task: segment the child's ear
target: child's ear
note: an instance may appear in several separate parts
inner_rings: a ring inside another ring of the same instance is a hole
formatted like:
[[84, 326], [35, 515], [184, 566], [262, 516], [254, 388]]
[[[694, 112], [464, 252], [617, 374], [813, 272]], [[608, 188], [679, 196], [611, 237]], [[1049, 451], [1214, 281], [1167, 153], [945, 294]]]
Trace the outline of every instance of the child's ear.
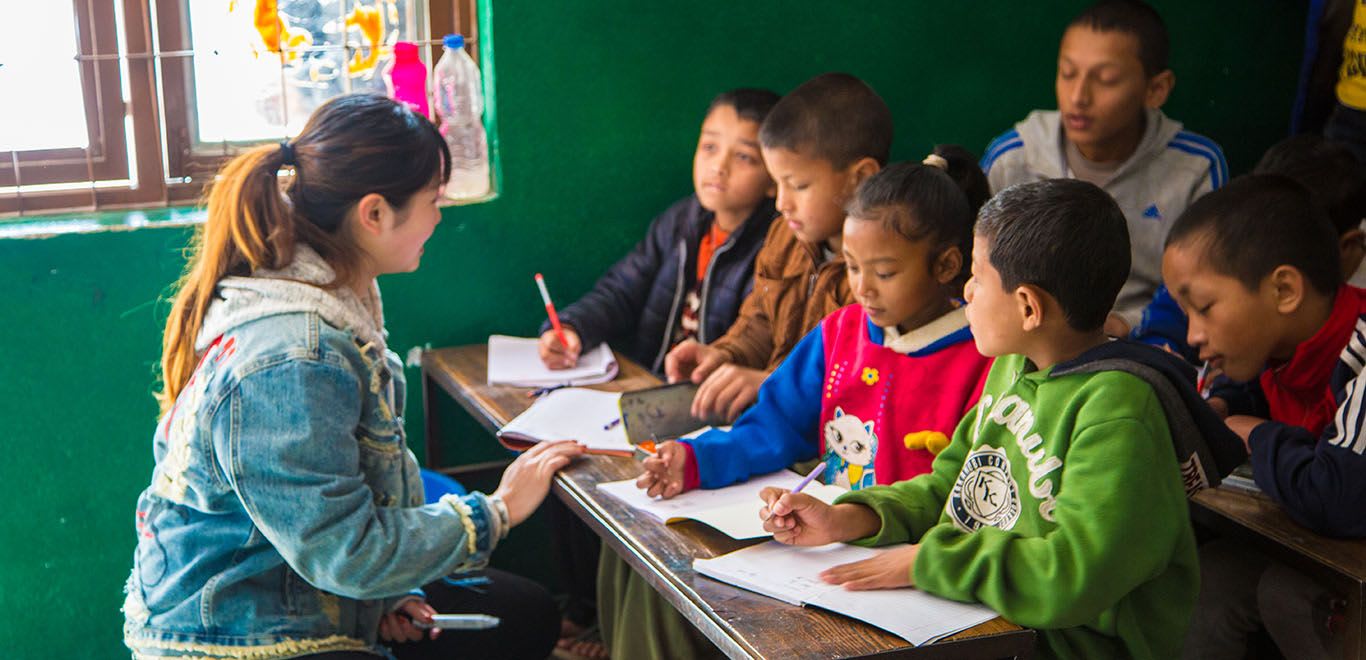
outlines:
[[1175, 81], [1175, 75], [1171, 69], [1167, 69], [1149, 78], [1147, 84], [1145, 92], [1145, 107], [1152, 109], [1156, 109], [1164, 105], [1174, 87]]
[[389, 207], [383, 196], [377, 193], [370, 193], [363, 196], [357, 203], [355, 208], [357, 228], [362, 231], [377, 235], [381, 232], [384, 225], [383, 220], [385, 214], [390, 212]]
[[1366, 255], [1366, 233], [1359, 229], [1352, 229], [1342, 234], [1339, 239], [1343, 280], [1349, 280], [1357, 271]]
[[851, 165], [846, 170], [849, 174], [849, 188], [850, 194], [861, 183], [868, 178], [880, 171], [882, 167], [877, 160], [871, 157], [864, 157]]
[[950, 247], [941, 252], [933, 264], [932, 271], [933, 276], [939, 284], [946, 285], [955, 279], [963, 269], [963, 256], [958, 247]]
[[1282, 314], [1292, 313], [1301, 307], [1306, 297], [1309, 283], [1300, 270], [1288, 265], [1282, 265], [1275, 268], [1267, 277], [1268, 285], [1273, 296], [1276, 310]]
[[1022, 331], [1029, 332], [1039, 329], [1044, 324], [1044, 308], [1042, 291], [1033, 285], [1020, 285], [1015, 290], [1014, 297], [1022, 324]]

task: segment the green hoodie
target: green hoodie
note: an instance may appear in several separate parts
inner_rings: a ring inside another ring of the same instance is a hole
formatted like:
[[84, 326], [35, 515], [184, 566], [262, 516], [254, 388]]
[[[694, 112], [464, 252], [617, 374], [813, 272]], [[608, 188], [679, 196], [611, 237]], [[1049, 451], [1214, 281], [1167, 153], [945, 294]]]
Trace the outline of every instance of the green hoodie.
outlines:
[[1066, 658], [1170, 658], [1178, 655], [1198, 592], [1198, 565], [1184, 489], [1163, 411], [1150, 386], [1131, 374], [1113, 371], [1050, 377], [1051, 369], [1039, 371], [1021, 355], [1010, 355], [995, 360], [979, 403], [958, 426], [951, 444], [934, 460], [932, 472], [907, 481], [848, 493], [837, 501], [866, 504], [879, 514], [882, 526], [878, 534], [857, 543], [875, 546], [918, 541], [921, 545], [912, 574], [918, 588], [953, 600], [982, 602], [1016, 624], [1039, 629], [1042, 656]]

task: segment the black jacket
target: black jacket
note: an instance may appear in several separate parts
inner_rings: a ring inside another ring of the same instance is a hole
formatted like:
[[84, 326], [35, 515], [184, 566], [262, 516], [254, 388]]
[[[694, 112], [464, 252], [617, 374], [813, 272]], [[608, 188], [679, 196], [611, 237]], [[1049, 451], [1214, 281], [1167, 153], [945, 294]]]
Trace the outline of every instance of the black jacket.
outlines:
[[[652, 222], [645, 238], [634, 249], [610, 268], [582, 298], [559, 312], [562, 323], [572, 326], [579, 335], [585, 350], [605, 341], [631, 359], [657, 373], [662, 371], [664, 357], [672, 344], [671, 337], [683, 308], [685, 292], [696, 282], [697, 251], [701, 239], [710, 228], [715, 214], [703, 208], [693, 194], [670, 206]], [[742, 302], [753, 287], [753, 263], [775, 214], [773, 201], [764, 199], [751, 215], [714, 253], [702, 292], [698, 340], [706, 344], [722, 336], [734, 321]], [[547, 321], [541, 328], [542, 334], [550, 327]]]
[[1200, 396], [1195, 387], [1195, 369], [1178, 357], [1152, 346], [1129, 340], [1113, 340], [1089, 350], [1070, 361], [1056, 365], [1051, 375], [1059, 376], [1071, 373], [1087, 373], [1110, 370], [1132, 373], [1152, 386], [1165, 412], [1177, 457], [1189, 495], [1205, 487], [1215, 486], [1236, 467], [1247, 460], [1247, 453], [1242, 441], [1234, 434]]

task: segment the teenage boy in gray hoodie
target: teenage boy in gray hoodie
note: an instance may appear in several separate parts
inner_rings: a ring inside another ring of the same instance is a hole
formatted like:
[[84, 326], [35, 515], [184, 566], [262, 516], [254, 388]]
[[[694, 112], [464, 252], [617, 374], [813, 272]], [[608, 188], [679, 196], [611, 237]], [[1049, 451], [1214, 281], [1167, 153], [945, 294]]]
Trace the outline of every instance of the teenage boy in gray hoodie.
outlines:
[[1131, 242], [1132, 268], [1106, 325], [1107, 334], [1122, 337], [1138, 326], [1144, 310], [1160, 286], [1163, 243], [1173, 221], [1199, 196], [1224, 184], [1229, 175], [1221, 148], [1208, 138], [1182, 129], [1182, 124], [1165, 116], [1160, 110], [1174, 86], [1175, 76], [1168, 66], [1169, 39], [1163, 20], [1153, 8], [1138, 0], [1101, 0], [1084, 10], [1070, 22], [1061, 39], [1055, 87], [1059, 110], [1036, 110], [990, 144], [981, 163], [994, 193], [1016, 183], [1052, 178], [1076, 178], [1096, 184], [1115, 198], [1126, 217]]

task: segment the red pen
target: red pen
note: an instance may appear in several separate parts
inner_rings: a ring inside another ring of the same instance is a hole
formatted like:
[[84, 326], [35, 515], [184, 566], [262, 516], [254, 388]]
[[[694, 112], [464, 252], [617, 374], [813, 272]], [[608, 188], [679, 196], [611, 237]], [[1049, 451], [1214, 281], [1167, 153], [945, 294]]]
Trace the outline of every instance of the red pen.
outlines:
[[536, 273], [535, 278], [540, 294], [542, 298], [550, 321], [558, 339], [564, 348], [568, 349], [568, 343], [563, 331], [560, 320], [551, 300], [542, 275], [541, 273]]

